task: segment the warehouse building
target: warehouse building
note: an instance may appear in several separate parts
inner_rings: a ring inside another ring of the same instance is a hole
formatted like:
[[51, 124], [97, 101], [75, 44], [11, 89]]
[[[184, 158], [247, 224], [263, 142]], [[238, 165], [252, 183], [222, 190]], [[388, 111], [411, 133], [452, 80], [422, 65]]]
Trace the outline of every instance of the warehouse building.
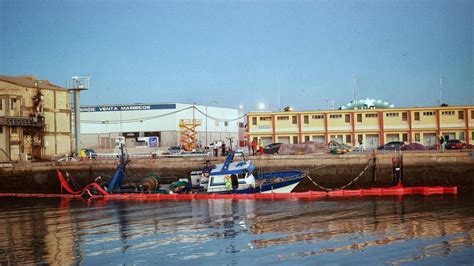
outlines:
[[322, 143], [327, 143], [332, 140], [351, 145], [361, 145], [368, 150], [392, 141], [403, 141], [409, 143], [417, 142], [427, 146], [437, 147], [439, 135], [443, 135], [449, 139], [458, 139], [467, 144], [474, 143], [474, 106], [453, 106], [402, 108], [376, 108], [372, 106], [370, 108], [354, 109], [341, 108], [341, 110], [325, 110], [293, 112], [252, 112], [248, 114], [250, 139], [261, 139], [265, 145], [273, 142], [290, 143], [300, 143], [311, 141]]
[[39, 80], [34, 76], [24, 76], [16, 77], [0, 75], [0, 161], [21, 161], [29, 159], [38, 160], [48, 160], [57, 155], [70, 154], [71, 148], [71, 130], [70, 125], [71, 119], [70, 100], [68, 90], [50, 83], [46, 80]]
[[[84, 148], [111, 149], [117, 147], [119, 141], [124, 141], [127, 148], [154, 147], [167, 147], [185, 144], [186, 138], [194, 137], [197, 145], [205, 146], [215, 141], [220, 141], [229, 144], [231, 138], [235, 146], [239, 141], [239, 123], [244, 120], [239, 118], [239, 109], [178, 103], [154, 103], [152, 104], [107, 105], [81, 106], [80, 113], [81, 125], [80, 146]], [[190, 129], [194, 129], [195, 135], [191, 132]]]

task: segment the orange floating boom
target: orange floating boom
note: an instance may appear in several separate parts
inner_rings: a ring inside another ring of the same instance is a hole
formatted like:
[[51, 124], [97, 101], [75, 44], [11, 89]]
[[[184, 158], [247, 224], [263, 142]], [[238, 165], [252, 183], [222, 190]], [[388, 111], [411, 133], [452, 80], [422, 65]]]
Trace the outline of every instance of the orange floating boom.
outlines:
[[[415, 195], [422, 195], [426, 196], [444, 194], [457, 194], [457, 187], [405, 187], [395, 186], [397, 187], [364, 189], [354, 190], [340, 190], [327, 192], [321, 191], [315, 191], [291, 193], [268, 193], [246, 194], [145, 194], [141, 193], [137, 194], [118, 194], [92, 195], [92, 199], [125, 200], [199, 200], [220, 199], [243, 200], [252, 200], [267, 199], [276, 200], [309, 199], [319, 199], [327, 197], [343, 197], [366, 196], [392, 196]], [[81, 198], [82, 196], [78, 194], [74, 195], [70, 194], [47, 194], [9, 193], [0, 193], [0, 197], [31, 197], [38, 198], [42, 197], [51, 198]]]

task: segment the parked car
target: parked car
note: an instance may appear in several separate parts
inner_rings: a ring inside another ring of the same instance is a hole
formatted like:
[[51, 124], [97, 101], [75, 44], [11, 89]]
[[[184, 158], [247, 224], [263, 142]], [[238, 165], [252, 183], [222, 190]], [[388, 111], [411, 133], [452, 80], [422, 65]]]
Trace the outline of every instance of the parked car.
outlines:
[[400, 150], [401, 146], [403, 146], [405, 143], [401, 141], [393, 141], [388, 143], [387, 143], [378, 147], [377, 150]]
[[223, 143], [225, 142], [222, 141], [215, 141], [213, 142], [208, 145], [209, 149], [217, 149], [221, 148]]
[[446, 144], [445, 148], [448, 149], [462, 149], [467, 145], [465, 144], [459, 140], [453, 139], [455, 140], [449, 140]]
[[172, 155], [181, 155], [183, 152], [182, 148], [180, 147], [182, 146], [171, 146], [168, 150], [169, 154]]
[[264, 153], [267, 154], [278, 154], [278, 152], [280, 148], [280, 146], [284, 143], [274, 143], [270, 144], [264, 147]]
[[87, 149], [81, 149], [80, 156], [82, 158], [89, 158], [96, 159], [97, 157], [97, 152], [96, 154], [95, 150], [86, 148]]

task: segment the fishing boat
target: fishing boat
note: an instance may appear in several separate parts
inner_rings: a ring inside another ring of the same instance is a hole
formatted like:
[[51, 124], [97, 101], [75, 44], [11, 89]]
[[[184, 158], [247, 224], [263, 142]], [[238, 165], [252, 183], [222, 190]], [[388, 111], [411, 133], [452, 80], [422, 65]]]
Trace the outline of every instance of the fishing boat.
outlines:
[[[57, 171], [58, 177], [62, 186], [69, 194], [91, 196], [91, 191], [106, 196], [112, 194], [137, 193], [156, 194], [154, 193], [165, 194], [172, 193], [178, 191], [188, 193], [191, 191], [204, 194], [211, 194], [215, 193], [222, 194], [261, 193], [290, 193], [301, 181], [305, 176], [303, 172], [297, 171], [286, 171], [267, 173], [254, 173], [256, 167], [248, 160], [243, 152], [232, 152], [228, 154], [224, 163], [218, 165], [209, 171], [202, 170], [192, 172], [188, 188], [186, 185], [181, 185], [185, 180], [181, 179], [171, 185], [170, 188], [177, 188], [173, 191], [167, 191], [160, 189], [159, 176], [155, 175], [149, 175], [137, 183], [130, 184], [123, 184], [125, 176], [125, 170], [129, 161], [123, 150], [122, 145], [119, 159], [119, 163], [110, 182], [106, 183], [96, 178], [96, 181], [79, 190], [75, 191], [70, 187], [68, 180], [64, 176], [61, 171]], [[234, 160], [237, 155], [241, 155], [243, 159], [239, 161]]]
[[[191, 181], [192, 187], [206, 193], [230, 193], [234, 194], [245, 193], [289, 193], [301, 182], [305, 175], [302, 171], [284, 171], [265, 173], [255, 173], [256, 166], [249, 161], [243, 152], [230, 152], [227, 156], [225, 162], [214, 167], [209, 167], [200, 171], [195, 171], [191, 172]], [[241, 156], [243, 160], [235, 160], [236, 156]]]

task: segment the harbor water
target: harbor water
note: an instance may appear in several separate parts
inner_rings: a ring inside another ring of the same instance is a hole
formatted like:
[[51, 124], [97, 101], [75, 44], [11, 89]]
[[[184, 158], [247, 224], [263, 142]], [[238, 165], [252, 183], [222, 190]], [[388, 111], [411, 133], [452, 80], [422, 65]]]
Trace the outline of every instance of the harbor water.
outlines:
[[383, 197], [364, 197], [326, 198], [315, 200], [184, 200], [180, 201], [98, 200], [30, 198], [0, 198], [0, 264], [50, 264], [63, 265], [78, 264], [91, 265], [144, 264], [174, 265], [279, 264], [301, 264], [306, 265], [329, 264], [461, 264], [472, 265], [474, 258], [474, 196], [462, 195]]

